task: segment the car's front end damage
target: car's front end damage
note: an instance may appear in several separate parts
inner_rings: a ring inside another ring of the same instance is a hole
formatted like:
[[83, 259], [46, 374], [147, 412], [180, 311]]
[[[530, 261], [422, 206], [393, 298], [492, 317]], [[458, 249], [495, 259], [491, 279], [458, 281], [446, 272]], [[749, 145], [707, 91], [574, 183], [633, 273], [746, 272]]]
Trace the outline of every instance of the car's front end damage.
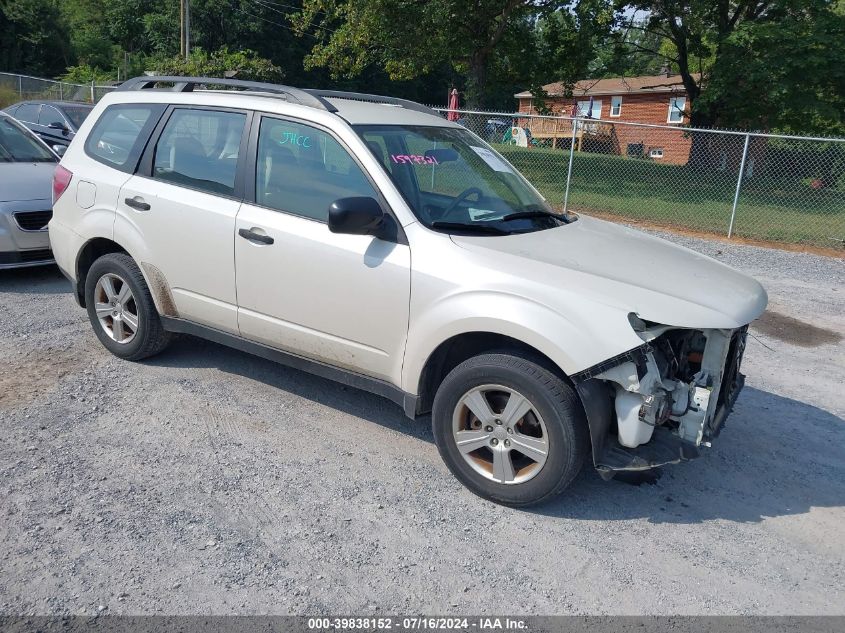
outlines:
[[558, 228], [494, 240], [470, 236], [452, 237], [453, 241], [473, 252], [476, 262], [482, 255], [491, 255], [490, 269], [506, 269], [514, 276], [513, 294], [547, 306], [557, 317], [549, 327], [547, 317], [527, 304], [511, 311], [549, 340], [534, 342], [530, 335], [520, 334], [526, 342], [547, 354], [575, 385], [587, 417], [595, 465], [604, 476], [611, 477], [614, 472], [646, 469], [692, 458], [718, 434], [743, 385], [740, 369], [748, 326], [764, 312], [769, 298], [760, 282], [711, 258], [625, 227], [581, 216], [578, 221]]
[[698, 457], [700, 446], [709, 446], [712, 439], [717, 436], [743, 385], [744, 379], [740, 369], [747, 333], [747, 326], [735, 329], [695, 329], [671, 327], [646, 322], [631, 314], [631, 325], [644, 342], [641, 346], [580, 372], [573, 379], [585, 405], [590, 425], [595, 467], [607, 478], [620, 471], [642, 470]]

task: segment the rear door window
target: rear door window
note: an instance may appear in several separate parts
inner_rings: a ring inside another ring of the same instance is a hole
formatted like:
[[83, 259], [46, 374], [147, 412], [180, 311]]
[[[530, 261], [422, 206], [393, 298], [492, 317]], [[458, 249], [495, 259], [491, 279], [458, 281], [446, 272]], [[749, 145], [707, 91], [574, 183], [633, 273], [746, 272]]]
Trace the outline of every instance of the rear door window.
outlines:
[[48, 126], [53, 123], [58, 123], [65, 125], [64, 117], [61, 114], [55, 107], [47, 105], [43, 105], [38, 120], [39, 125]]
[[151, 132], [164, 110], [166, 106], [155, 104], [110, 105], [100, 117], [86, 140], [85, 151], [89, 156], [102, 163], [128, 173], [133, 173], [135, 169], [142, 150]]
[[153, 178], [196, 189], [230, 196], [234, 194], [235, 183], [240, 147], [247, 115], [239, 112], [186, 109], [175, 109], [163, 130], [156, 146], [153, 167]]

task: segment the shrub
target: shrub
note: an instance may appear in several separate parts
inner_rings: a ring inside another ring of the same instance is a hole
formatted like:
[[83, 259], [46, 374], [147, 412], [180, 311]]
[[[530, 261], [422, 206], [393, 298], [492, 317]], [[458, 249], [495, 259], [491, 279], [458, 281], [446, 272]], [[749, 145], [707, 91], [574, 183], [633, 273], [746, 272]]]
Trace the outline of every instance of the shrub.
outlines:
[[210, 53], [198, 48], [191, 51], [191, 55], [187, 60], [182, 57], [160, 58], [153, 58], [147, 61], [148, 70], [162, 75], [189, 76], [229, 77], [244, 80], [278, 82], [283, 79], [284, 73], [281, 68], [250, 50], [231, 52], [225, 47]]

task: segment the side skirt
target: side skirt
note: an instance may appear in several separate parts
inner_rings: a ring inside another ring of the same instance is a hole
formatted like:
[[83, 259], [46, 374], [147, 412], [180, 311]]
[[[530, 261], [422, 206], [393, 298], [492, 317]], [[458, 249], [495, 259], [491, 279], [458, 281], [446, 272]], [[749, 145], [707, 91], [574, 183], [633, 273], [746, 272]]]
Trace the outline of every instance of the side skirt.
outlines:
[[162, 326], [169, 332], [187, 334], [208, 340], [276, 362], [283, 365], [315, 375], [386, 398], [401, 406], [408, 417], [414, 419], [416, 415], [418, 396], [406, 392], [390, 383], [277, 349], [213, 328], [174, 317], [161, 316]]

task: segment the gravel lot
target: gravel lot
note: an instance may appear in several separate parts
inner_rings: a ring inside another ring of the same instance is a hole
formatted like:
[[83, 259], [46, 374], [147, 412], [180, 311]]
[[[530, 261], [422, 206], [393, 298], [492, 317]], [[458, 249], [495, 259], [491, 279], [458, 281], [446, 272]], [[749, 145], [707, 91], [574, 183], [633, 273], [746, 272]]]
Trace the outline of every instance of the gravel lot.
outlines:
[[525, 511], [507, 509], [476, 498], [450, 477], [433, 444], [427, 418], [413, 423], [387, 401], [206, 342], [183, 337], [162, 356], [137, 365], [117, 360], [98, 344], [83, 311], [75, 306], [65, 281], [55, 268], [0, 273], [0, 613], [9, 614], [319, 614], [323, 613], [398, 614], [512, 613], [517, 614], [845, 614], [845, 344], [845, 260], [676, 237], [671, 238], [758, 276], [770, 292], [770, 312], [752, 331], [744, 367], [748, 383], [719, 441], [698, 461], [667, 468], [655, 483], [604, 482], [588, 467], [566, 493], [542, 508]]

